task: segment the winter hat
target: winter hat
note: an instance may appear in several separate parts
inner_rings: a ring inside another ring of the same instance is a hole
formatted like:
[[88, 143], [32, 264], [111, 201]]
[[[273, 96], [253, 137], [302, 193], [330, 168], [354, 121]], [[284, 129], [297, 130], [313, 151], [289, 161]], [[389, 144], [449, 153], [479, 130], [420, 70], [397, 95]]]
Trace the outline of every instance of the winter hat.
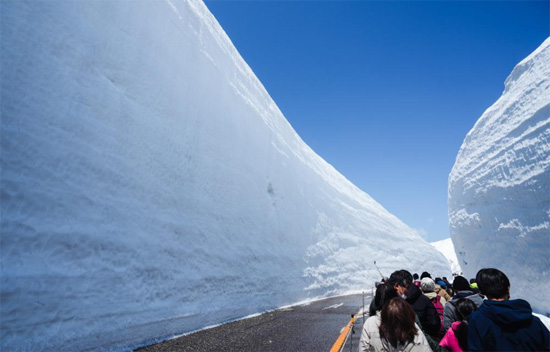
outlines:
[[431, 275], [427, 272], [423, 272], [420, 277], [420, 279], [422, 279], [426, 277], [432, 278], [431, 277]]
[[470, 290], [470, 285], [467, 279], [461, 276], [454, 277], [453, 286], [455, 290], [456, 291], [463, 291]]
[[435, 282], [430, 278], [426, 278], [428, 277], [421, 279], [421, 288], [424, 293], [433, 292], [434, 292], [435, 288]]
[[445, 282], [441, 281], [438, 281], [437, 284], [438, 285], [442, 287], [446, 287], [447, 286]]

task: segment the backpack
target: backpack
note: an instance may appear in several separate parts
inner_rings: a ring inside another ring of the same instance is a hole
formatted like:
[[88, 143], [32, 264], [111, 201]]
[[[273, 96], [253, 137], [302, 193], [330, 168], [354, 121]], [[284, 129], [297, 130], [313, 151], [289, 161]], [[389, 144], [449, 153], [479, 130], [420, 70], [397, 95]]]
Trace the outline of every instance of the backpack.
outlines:
[[440, 332], [443, 333], [444, 333], [443, 321], [444, 317], [443, 314], [444, 310], [444, 306], [442, 305], [441, 300], [442, 297], [438, 295], [437, 297], [431, 298], [431, 301], [435, 308], [440, 318]]

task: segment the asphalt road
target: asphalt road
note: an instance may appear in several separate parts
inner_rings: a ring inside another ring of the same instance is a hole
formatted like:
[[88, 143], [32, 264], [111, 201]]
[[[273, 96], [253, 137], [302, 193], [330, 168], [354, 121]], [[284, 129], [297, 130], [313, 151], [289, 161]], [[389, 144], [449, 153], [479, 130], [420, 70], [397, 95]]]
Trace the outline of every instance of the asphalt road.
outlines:
[[[259, 316], [230, 323], [139, 349], [140, 352], [193, 351], [208, 352], [212, 351], [221, 352], [258, 352], [329, 352], [342, 330], [350, 320], [352, 314], [357, 314], [362, 307], [362, 294], [336, 297], [266, 313]], [[356, 321], [352, 344], [352, 350], [356, 352], [363, 322], [360, 316]], [[365, 295], [365, 308], [367, 311], [371, 298]], [[350, 351], [349, 340], [343, 351]]]

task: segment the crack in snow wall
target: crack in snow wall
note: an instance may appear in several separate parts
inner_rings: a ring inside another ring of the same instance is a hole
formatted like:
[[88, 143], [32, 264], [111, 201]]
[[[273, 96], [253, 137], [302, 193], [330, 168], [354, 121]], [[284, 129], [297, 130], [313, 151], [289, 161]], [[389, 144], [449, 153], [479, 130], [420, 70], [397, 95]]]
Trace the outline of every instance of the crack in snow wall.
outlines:
[[511, 280], [511, 296], [527, 299], [538, 312], [550, 313], [549, 301], [541, 298], [539, 292], [550, 292], [550, 39], [547, 39], [538, 49], [517, 65], [506, 81], [504, 93], [480, 118], [464, 140], [449, 178], [448, 200], [451, 236], [462, 268], [468, 277], [474, 277], [479, 269], [486, 267], [495, 267], [504, 271]]
[[395, 269], [428, 270], [445, 276], [451, 273], [444, 257], [410, 229], [313, 152], [297, 135], [204, 4], [199, 1], [1, 1], [1, 193], [1, 350], [125, 350], [150, 342], [277, 307], [319, 297], [369, 289], [378, 274], [372, 263], [376, 259], [386, 275]]

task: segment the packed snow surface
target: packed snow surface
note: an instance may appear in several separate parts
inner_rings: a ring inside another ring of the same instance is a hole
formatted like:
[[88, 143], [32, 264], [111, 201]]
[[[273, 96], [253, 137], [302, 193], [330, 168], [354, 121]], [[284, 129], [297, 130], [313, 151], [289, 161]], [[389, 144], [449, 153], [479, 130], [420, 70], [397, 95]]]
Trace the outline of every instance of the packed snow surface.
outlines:
[[516, 66], [506, 81], [504, 93], [480, 118], [464, 140], [449, 178], [448, 202], [451, 237], [461, 266], [467, 277], [474, 277], [478, 270], [485, 267], [496, 267], [505, 272], [511, 281], [511, 297], [528, 299], [537, 312], [550, 313], [550, 300], [541, 298], [541, 292], [550, 292], [550, 37], [535, 51]]
[[451, 275], [445, 258], [412, 230], [325, 162], [300, 139], [204, 4], [199, 1], [1, 1], [1, 238], [1, 349], [7, 351], [128, 349], [168, 337], [300, 301], [368, 289], [379, 275], [373, 264], [374, 259], [386, 276], [396, 269], [425, 270]]
[[446, 239], [430, 243], [436, 249], [443, 254], [449, 263], [453, 275], [463, 275], [462, 270], [458, 261], [454, 246], [450, 237]]

